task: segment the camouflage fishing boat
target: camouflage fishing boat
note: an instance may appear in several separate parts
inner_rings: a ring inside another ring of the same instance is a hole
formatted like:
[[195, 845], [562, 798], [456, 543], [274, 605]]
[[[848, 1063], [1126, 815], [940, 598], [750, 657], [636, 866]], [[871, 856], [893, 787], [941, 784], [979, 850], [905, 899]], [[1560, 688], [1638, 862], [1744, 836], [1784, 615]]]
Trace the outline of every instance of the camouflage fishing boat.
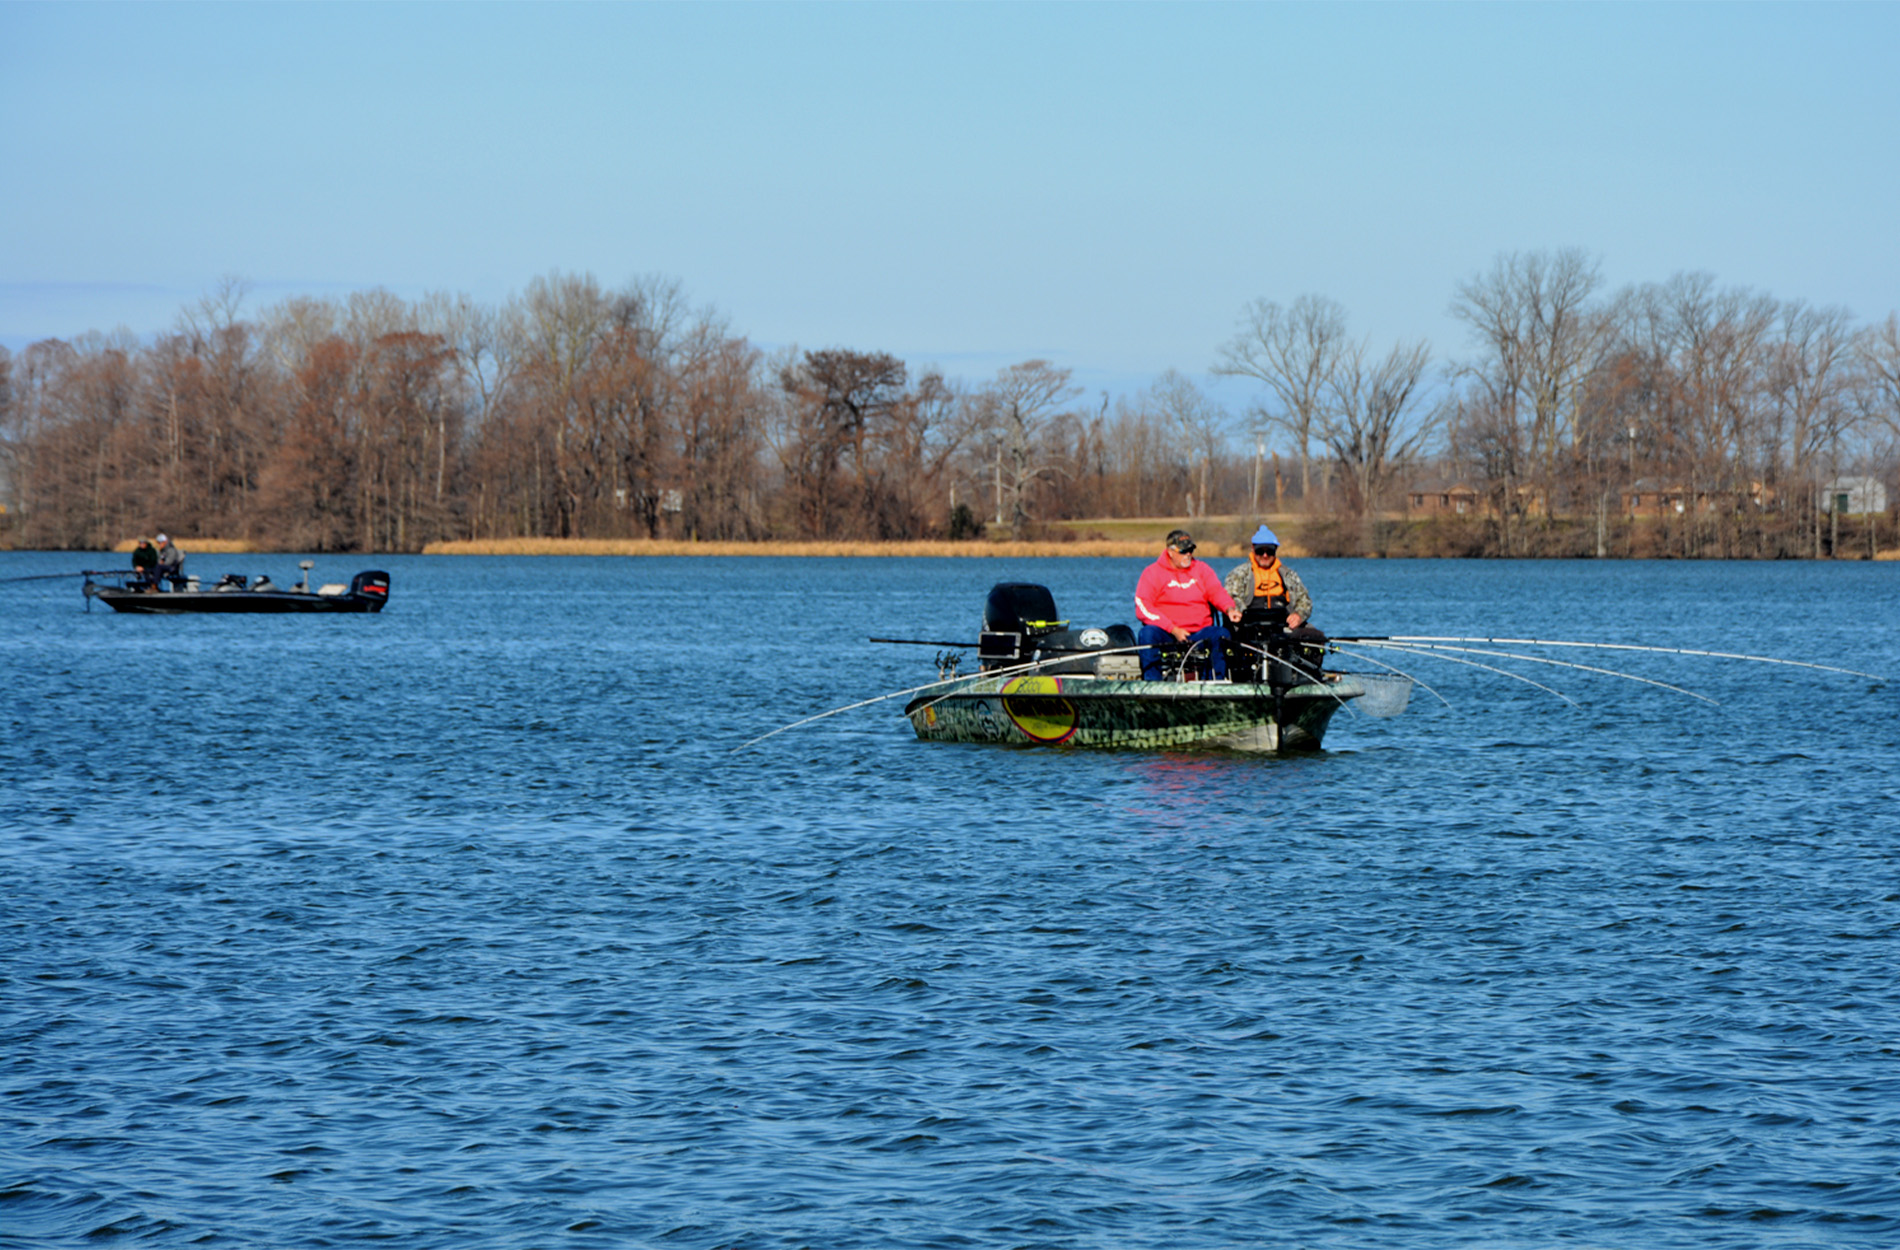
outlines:
[[1288, 640], [1267, 613], [1241, 623], [1227, 644], [1229, 677], [1215, 681], [1209, 674], [1211, 656], [1186, 648], [1160, 648], [1164, 680], [1143, 680], [1135, 633], [1126, 624], [1079, 630], [1056, 618], [1055, 604], [1046, 587], [1006, 582], [991, 589], [977, 646], [979, 673], [956, 681], [960, 655], [938, 656], [945, 681], [910, 700], [904, 709], [919, 738], [929, 740], [1120, 748], [1216, 747], [1269, 752], [1319, 749], [1334, 714], [1355, 701], [1368, 701], [1381, 716], [1395, 715], [1404, 708], [1412, 682], [1402, 677], [1324, 671], [1322, 649]]

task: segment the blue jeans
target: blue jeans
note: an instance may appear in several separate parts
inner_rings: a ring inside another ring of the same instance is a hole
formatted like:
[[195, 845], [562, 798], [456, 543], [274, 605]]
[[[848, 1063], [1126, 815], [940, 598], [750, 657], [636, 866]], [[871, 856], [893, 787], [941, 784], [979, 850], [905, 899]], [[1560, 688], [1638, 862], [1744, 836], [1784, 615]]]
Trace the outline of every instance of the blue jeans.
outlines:
[[[1225, 651], [1220, 642], [1227, 634], [1222, 622], [1217, 616], [1209, 625], [1189, 635], [1184, 645], [1190, 647], [1200, 644], [1195, 657], [1211, 653], [1212, 677], [1217, 680], [1226, 679]], [[1161, 644], [1173, 644], [1173, 636], [1168, 630], [1152, 625], [1142, 625], [1137, 640], [1144, 649], [1141, 653], [1143, 675], [1145, 680], [1160, 680], [1163, 675], [1162, 657], [1156, 647]]]

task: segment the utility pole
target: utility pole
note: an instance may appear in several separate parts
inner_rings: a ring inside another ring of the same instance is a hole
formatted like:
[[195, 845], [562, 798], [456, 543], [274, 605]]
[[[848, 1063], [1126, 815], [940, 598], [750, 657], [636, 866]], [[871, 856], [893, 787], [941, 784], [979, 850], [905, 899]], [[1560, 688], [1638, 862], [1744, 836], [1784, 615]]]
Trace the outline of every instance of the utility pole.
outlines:
[[1264, 429], [1258, 428], [1254, 429], [1255, 446], [1255, 455], [1253, 467], [1251, 499], [1251, 506], [1254, 517], [1258, 518], [1260, 510], [1260, 498], [1264, 464]]
[[1003, 521], [1002, 506], [1002, 475], [1001, 471], [1002, 457], [1002, 444], [1000, 436], [995, 444], [994, 473], [994, 506], [995, 510], [994, 523], [1000, 530]]

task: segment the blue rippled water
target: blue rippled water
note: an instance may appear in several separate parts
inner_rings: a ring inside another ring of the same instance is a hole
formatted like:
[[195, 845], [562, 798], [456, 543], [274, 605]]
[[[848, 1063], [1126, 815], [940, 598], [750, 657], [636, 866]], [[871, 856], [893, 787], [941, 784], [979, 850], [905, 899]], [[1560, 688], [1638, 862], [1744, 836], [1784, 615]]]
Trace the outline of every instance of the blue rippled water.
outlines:
[[[1387, 655], [1434, 686], [1392, 721], [1342, 713], [1317, 756], [1065, 752], [917, 743], [892, 699], [733, 750], [771, 727], [931, 679], [930, 649], [868, 645], [866, 636], [969, 637], [991, 581], [1043, 581], [1078, 623], [1125, 622], [1139, 561], [326, 558], [331, 581], [374, 563], [393, 573], [392, 605], [381, 617], [174, 619], [85, 614], [74, 583], [15, 583], [0, 611], [0, 1245], [871, 1247], [1780, 1247], [1900, 1244], [1900, 688], [1894, 682], [1678, 655], [1561, 654], [1684, 686], [1718, 703], [1573, 669], [1523, 669], [1579, 704], [1476, 669]], [[1562, 637], [1782, 656], [1900, 676], [1900, 565], [1301, 562], [1331, 632]], [[290, 574], [296, 557], [196, 557], [197, 571]], [[84, 567], [87, 556], [6, 554], [0, 578]]]

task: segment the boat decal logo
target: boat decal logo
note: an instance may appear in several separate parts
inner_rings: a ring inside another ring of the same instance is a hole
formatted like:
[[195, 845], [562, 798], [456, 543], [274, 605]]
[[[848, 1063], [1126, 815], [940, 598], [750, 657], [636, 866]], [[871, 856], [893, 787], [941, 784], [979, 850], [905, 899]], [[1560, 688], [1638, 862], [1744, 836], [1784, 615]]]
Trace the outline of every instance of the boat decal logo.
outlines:
[[1003, 707], [1008, 717], [1025, 736], [1038, 743], [1052, 744], [1067, 741], [1076, 731], [1078, 718], [1075, 704], [1060, 697], [1060, 678], [1044, 675], [1014, 677], [1001, 688]]

